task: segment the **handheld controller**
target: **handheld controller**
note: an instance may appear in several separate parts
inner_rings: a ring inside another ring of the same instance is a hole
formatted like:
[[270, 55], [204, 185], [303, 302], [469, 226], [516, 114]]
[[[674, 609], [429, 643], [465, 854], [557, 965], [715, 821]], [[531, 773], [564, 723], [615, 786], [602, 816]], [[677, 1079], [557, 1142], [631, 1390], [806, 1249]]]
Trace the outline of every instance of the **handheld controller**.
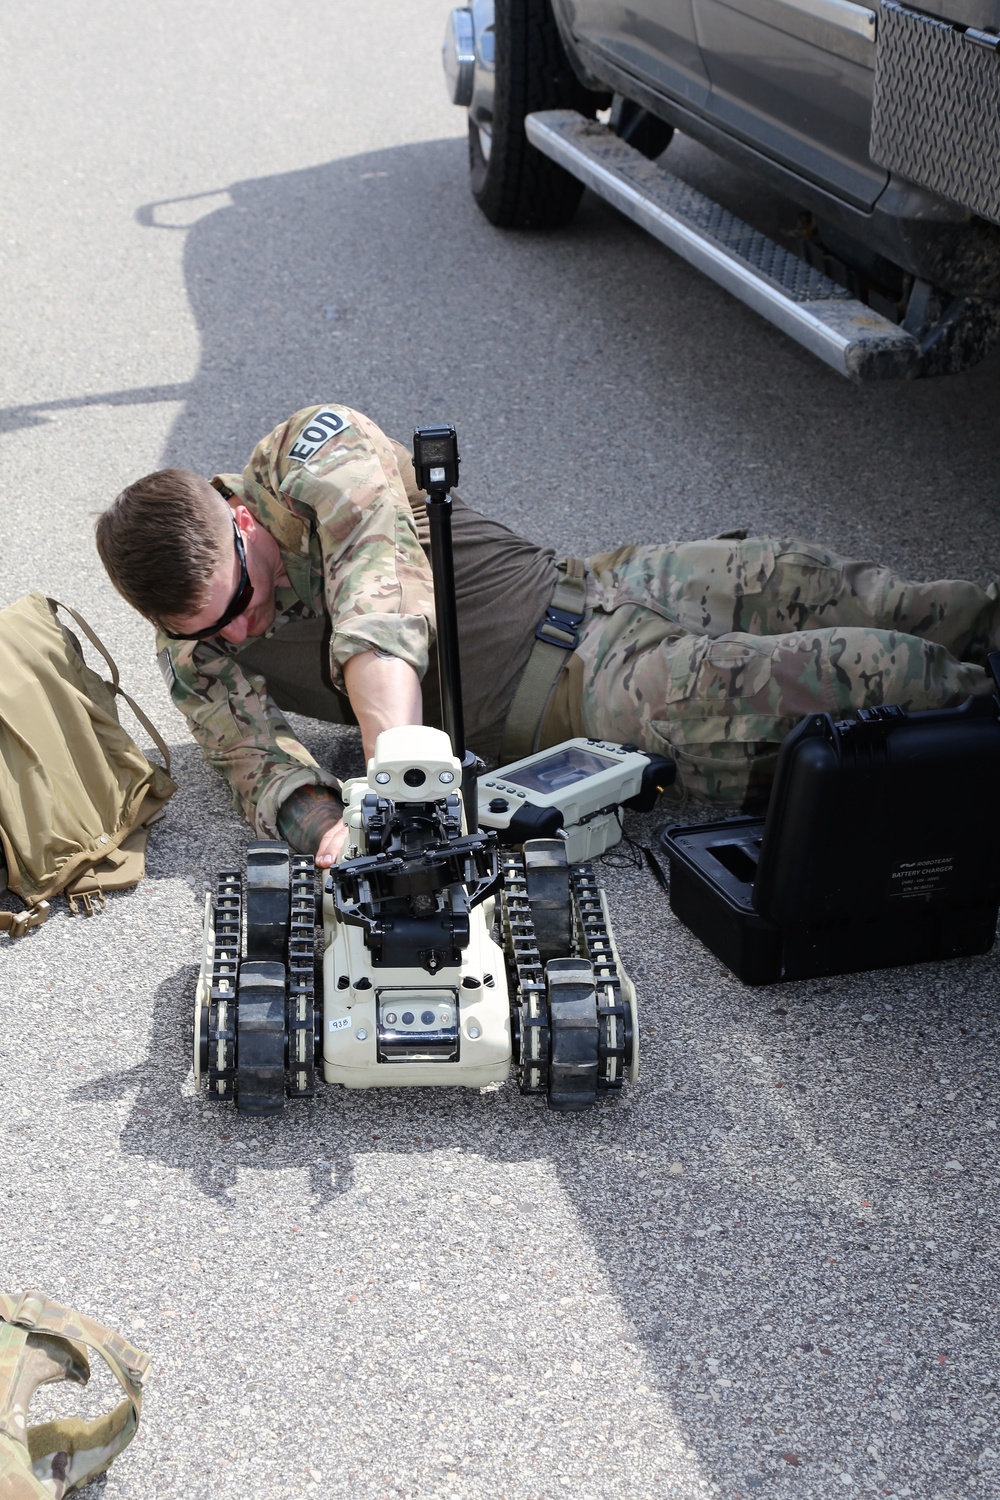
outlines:
[[578, 737], [524, 758], [480, 778], [478, 786], [480, 826], [494, 829], [502, 846], [517, 846], [532, 838], [559, 837], [565, 841], [568, 863], [574, 864], [597, 857], [621, 839], [621, 826], [616, 812], [622, 805], [642, 812], [651, 810], [659, 793], [674, 781], [675, 767], [671, 760], [639, 751], [637, 747]]

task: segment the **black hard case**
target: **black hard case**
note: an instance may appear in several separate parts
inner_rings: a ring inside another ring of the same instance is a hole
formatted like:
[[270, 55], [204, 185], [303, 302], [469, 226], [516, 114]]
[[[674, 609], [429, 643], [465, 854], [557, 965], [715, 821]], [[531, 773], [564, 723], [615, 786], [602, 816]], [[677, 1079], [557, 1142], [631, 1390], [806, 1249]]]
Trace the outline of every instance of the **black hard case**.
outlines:
[[670, 862], [670, 898], [673, 911], [746, 984], [762, 984], [983, 953], [993, 946], [1000, 903], [1000, 705], [993, 697], [973, 697], [957, 709], [912, 713], [890, 706], [862, 711], [856, 719], [836, 722], [827, 714], [813, 714], [798, 725], [782, 746], [766, 818], [736, 818], [714, 823], [668, 827], [659, 835]]

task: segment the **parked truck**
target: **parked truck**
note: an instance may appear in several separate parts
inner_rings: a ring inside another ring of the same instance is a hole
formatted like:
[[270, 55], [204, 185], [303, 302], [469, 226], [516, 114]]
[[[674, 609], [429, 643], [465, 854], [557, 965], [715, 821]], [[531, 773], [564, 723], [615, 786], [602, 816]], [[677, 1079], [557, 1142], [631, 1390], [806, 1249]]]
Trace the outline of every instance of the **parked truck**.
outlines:
[[[468, 110], [470, 186], [481, 211], [499, 228], [566, 226], [587, 186], [847, 377], [860, 381], [954, 373], [980, 361], [1000, 336], [1000, 0], [934, 0], [934, 14], [889, 0], [874, 7], [848, 0], [583, 0], [475, 0], [450, 12], [444, 44], [444, 64], [452, 101]], [[675, 129], [700, 142], [798, 205], [802, 219], [796, 234], [780, 244], [672, 174], [666, 149]]]

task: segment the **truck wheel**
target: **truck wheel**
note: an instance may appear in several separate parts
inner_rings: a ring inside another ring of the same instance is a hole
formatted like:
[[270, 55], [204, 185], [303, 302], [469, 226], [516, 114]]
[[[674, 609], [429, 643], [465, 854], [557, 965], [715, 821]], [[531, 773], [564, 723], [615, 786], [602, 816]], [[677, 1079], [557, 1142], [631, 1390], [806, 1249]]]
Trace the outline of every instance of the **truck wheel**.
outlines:
[[565, 54], [548, 0], [495, 0], [495, 68], [493, 114], [490, 129], [469, 119], [469, 155], [471, 188], [475, 200], [490, 222], [502, 228], [555, 228], [570, 222], [583, 191], [582, 183], [529, 144], [524, 127], [525, 116], [534, 111], [560, 108], [573, 109], [592, 117], [603, 98], [585, 89], [578, 81]]

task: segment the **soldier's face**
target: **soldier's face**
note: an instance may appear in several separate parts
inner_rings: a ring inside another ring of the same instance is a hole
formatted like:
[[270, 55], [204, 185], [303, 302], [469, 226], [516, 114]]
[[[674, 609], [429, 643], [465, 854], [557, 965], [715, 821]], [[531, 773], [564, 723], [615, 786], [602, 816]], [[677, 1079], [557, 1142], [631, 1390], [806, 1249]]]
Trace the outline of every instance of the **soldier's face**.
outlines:
[[274, 587], [275, 583], [274, 562], [280, 557], [274, 540], [256, 522], [245, 506], [240, 505], [231, 510], [227, 504], [220, 514], [220, 560], [212, 575], [201, 607], [196, 613], [171, 623], [178, 636], [218, 637], [239, 645], [249, 638], [263, 635], [273, 622], [275, 614]]

